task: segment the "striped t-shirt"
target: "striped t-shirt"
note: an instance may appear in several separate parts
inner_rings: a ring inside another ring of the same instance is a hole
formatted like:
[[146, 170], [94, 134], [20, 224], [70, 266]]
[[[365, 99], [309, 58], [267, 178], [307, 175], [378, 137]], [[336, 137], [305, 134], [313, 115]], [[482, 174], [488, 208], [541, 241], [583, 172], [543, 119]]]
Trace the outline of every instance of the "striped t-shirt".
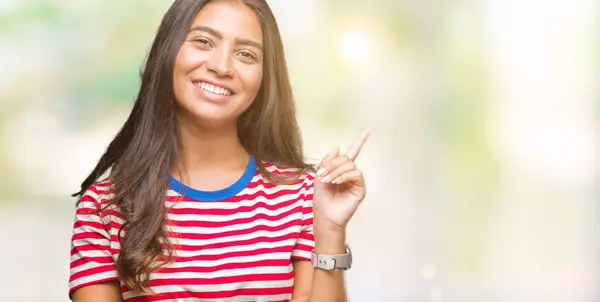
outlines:
[[[125, 302], [142, 301], [289, 301], [292, 297], [294, 278], [292, 259], [310, 260], [310, 253], [315, 246], [312, 231], [312, 200], [314, 175], [310, 173], [291, 184], [274, 184], [267, 181], [258, 171], [252, 157], [245, 171], [236, 183], [224, 189], [210, 192], [195, 190], [170, 177], [169, 186], [166, 191], [166, 208], [168, 212], [165, 222], [169, 237], [175, 248], [173, 261], [151, 275], [150, 284], [153, 294], [137, 292], [121, 286], [122, 294]], [[119, 229], [124, 222], [117, 208], [113, 207], [94, 214], [115, 193], [108, 182], [94, 184], [86, 191], [77, 207], [72, 240], [69, 289], [69, 296], [77, 289], [84, 286], [119, 279], [115, 266], [120, 247], [117, 237]], [[276, 173], [285, 173], [289, 171], [270, 164], [267, 169]]]

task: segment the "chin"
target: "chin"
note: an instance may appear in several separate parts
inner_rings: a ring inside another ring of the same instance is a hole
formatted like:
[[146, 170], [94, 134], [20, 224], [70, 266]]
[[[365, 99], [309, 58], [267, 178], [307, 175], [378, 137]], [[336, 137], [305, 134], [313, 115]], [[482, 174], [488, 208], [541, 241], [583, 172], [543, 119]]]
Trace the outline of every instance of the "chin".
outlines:
[[191, 126], [205, 128], [209, 129], [235, 127], [237, 123], [238, 117], [252, 104], [242, 104], [239, 99], [235, 98], [223, 103], [216, 103], [212, 101], [201, 98], [193, 97], [195, 98], [189, 98], [182, 103], [180, 105], [183, 110], [179, 112], [186, 118], [182, 119]]
[[235, 126], [237, 118], [228, 114], [218, 113], [211, 114], [207, 114], [207, 110], [202, 112], [190, 112], [187, 119], [185, 119], [188, 123], [196, 127], [211, 129], [219, 128], [222, 129], [227, 128], [230, 126]]

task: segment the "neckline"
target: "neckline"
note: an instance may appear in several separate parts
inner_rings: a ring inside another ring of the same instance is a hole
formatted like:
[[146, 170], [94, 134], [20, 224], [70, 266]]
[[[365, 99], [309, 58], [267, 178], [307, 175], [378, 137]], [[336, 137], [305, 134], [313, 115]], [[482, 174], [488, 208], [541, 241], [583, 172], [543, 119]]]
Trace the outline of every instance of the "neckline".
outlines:
[[195, 189], [184, 184], [171, 175], [169, 177], [169, 187], [174, 191], [183, 196], [199, 201], [220, 201], [235, 196], [247, 187], [255, 176], [257, 168], [253, 156], [250, 155], [249, 161], [245, 170], [241, 177], [233, 184], [225, 188], [214, 191], [204, 191]]

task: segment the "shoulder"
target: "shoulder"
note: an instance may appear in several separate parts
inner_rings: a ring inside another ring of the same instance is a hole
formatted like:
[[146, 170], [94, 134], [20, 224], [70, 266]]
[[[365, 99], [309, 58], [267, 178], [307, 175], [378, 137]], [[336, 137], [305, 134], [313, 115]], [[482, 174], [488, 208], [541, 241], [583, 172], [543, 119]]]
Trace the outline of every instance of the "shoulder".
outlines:
[[114, 188], [110, 180], [101, 180], [89, 186], [81, 195], [77, 203], [77, 207], [78, 211], [83, 210], [93, 210], [96, 214], [100, 211], [106, 210], [106, 207], [110, 205], [115, 195]]
[[277, 179], [276, 184], [271, 182], [271, 185], [276, 187], [280, 190], [294, 192], [304, 199], [308, 197], [312, 198], [313, 186], [315, 177], [315, 173], [314, 169], [304, 169], [284, 166], [269, 162], [263, 164], [265, 169], [275, 179]]
[[289, 167], [271, 162], [263, 162], [263, 165], [266, 171], [270, 173], [274, 176], [278, 178], [284, 178], [289, 177], [295, 183], [301, 182], [302, 183], [306, 183], [310, 182], [311, 184], [315, 177], [315, 173], [314, 169], [303, 169], [295, 167]]

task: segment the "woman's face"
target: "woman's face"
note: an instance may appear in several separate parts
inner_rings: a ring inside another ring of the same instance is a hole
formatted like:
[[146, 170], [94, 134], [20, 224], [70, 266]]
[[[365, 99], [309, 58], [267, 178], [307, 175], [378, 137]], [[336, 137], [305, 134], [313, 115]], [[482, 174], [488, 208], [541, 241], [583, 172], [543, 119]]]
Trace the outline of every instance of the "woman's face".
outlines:
[[234, 125], [237, 119], [253, 102], [260, 88], [263, 72], [263, 38], [262, 29], [256, 14], [244, 4], [236, 1], [221, 1], [208, 2], [198, 13], [176, 58], [174, 69], [174, 91], [179, 108], [180, 122], [190, 123], [212, 128]]

